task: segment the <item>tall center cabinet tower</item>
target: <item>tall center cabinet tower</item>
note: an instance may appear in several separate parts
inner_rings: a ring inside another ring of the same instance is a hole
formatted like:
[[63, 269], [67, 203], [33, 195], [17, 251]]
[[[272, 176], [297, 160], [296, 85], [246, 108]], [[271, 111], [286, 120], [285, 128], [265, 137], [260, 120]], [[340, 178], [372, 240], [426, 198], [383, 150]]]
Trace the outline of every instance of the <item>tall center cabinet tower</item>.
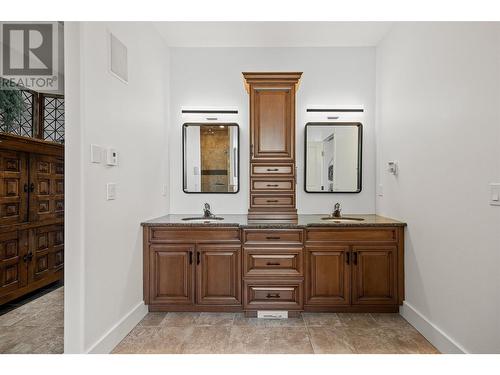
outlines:
[[295, 128], [295, 96], [302, 73], [298, 72], [244, 72], [245, 85], [250, 97], [250, 199], [248, 217], [254, 220], [288, 220], [292, 221], [297, 219], [296, 198]]

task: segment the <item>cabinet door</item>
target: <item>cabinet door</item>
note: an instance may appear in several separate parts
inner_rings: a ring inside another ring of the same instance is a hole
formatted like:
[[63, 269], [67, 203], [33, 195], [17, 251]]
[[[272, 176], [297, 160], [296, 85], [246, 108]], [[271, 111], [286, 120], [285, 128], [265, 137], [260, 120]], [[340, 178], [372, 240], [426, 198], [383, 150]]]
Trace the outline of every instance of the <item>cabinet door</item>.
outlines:
[[206, 305], [241, 305], [241, 266], [240, 247], [232, 245], [217, 245], [198, 245], [197, 250], [197, 280], [196, 284], [197, 296], [197, 304]]
[[194, 245], [186, 244], [188, 245], [181, 244], [177, 245], [151, 245], [150, 250], [150, 304], [176, 304], [185, 305], [194, 303], [194, 284], [193, 261], [195, 249]]
[[277, 87], [253, 87], [251, 94], [251, 145], [252, 161], [256, 161], [264, 159], [271, 159], [294, 160], [294, 120], [295, 116], [294, 111], [294, 86]]
[[2, 302], [2, 297], [15, 291], [27, 285], [27, 265], [25, 257], [28, 244], [28, 239], [27, 230], [21, 231], [14, 231], [0, 234], [0, 305]]
[[316, 246], [306, 248], [306, 304], [313, 305], [333, 306], [338, 305], [348, 305], [350, 302], [350, 268], [349, 247], [345, 246]]
[[397, 304], [397, 273], [396, 246], [354, 246], [352, 250], [352, 300], [353, 304]]
[[28, 255], [30, 260], [29, 265], [29, 281], [32, 282], [46, 278], [63, 269], [64, 263], [64, 226], [58, 224], [39, 227], [30, 230], [30, 246]]
[[28, 178], [27, 158], [25, 153], [0, 149], [0, 225], [16, 224], [27, 221], [28, 217], [27, 206]]
[[30, 221], [39, 221], [47, 219], [62, 218], [64, 215], [64, 159], [59, 157], [43, 155], [33, 154], [30, 157]]

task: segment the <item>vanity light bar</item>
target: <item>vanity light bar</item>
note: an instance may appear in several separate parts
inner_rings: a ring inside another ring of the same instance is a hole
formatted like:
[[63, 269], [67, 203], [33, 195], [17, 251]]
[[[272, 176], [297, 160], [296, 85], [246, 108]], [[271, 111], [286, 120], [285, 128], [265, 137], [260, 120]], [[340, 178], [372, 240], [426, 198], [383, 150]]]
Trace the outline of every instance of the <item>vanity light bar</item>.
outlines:
[[202, 114], [238, 114], [238, 110], [196, 110], [192, 109], [194, 110], [181, 110], [181, 113]]
[[308, 108], [307, 107], [306, 112], [364, 112], [364, 109], [360, 108], [340, 108], [336, 109], [328, 108]]

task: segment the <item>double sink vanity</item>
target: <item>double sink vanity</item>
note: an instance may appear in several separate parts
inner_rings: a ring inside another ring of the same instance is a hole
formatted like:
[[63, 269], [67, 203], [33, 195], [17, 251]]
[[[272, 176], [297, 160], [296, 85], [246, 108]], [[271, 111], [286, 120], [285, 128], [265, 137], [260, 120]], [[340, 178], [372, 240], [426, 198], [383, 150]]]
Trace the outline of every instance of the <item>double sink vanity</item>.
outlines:
[[[144, 299], [150, 311], [192, 311], [225, 312], [243, 311], [250, 316], [263, 312], [286, 312], [289, 316], [302, 311], [397, 312], [404, 298], [404, 223], [374, 215], [341, 215], [340, 205], [336, 205], [331, 215], [297, 215], [296, 200], [297, 179], [296, 154], [295, 96], [302, 73], [297, 72], [242, 73], [249, 99], [248, 214], [215, 217], [206, 203], [203, 216], [169, 215], [142, 223], [144, 234]], [[360, 193], [362, 188], [362, 122], [357, 120], [363, 108], [307, 108], [305, 112], [314, 114], [304, 126], [304, 192], [313, 194]], [[233, 121], [219, 121], [226, 112], [238, 114], [237, 110], [219, 111], [206, 111], [206, 122], [186, 121], [183, 125], [183, 191], [187, 194], [237, 194], [239, 190], [239, 125]], [[199, 109], [183, 110], [182, 114], [199, 113]]]
[[404, 297], [404, 223], [375, 215], [354, 215], [348, 220], [331, 217], [323, 221], [324, 215], [299, 215], [296, 222], [255, 222], [246, 215], [224, 215], [221, 220], [208, 219], [188, 220], [182, 215], [169, 215], [143, 223], [144, 237], [144, 299], [150, 311], [242, 311], [251, 316], [260, 310], [285, 310], [292, 314], [299, 311], [396, 312]]

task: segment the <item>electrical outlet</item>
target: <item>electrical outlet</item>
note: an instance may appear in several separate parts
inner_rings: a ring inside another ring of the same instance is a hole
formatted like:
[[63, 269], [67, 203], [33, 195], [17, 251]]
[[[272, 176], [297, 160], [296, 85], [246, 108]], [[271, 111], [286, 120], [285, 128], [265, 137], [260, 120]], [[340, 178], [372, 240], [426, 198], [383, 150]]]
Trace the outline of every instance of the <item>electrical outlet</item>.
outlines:
[[377, 189], [377, 195], [381, 197], [384, 195], [383, 192], [383, 186], [382, 184], [378, 184]]

